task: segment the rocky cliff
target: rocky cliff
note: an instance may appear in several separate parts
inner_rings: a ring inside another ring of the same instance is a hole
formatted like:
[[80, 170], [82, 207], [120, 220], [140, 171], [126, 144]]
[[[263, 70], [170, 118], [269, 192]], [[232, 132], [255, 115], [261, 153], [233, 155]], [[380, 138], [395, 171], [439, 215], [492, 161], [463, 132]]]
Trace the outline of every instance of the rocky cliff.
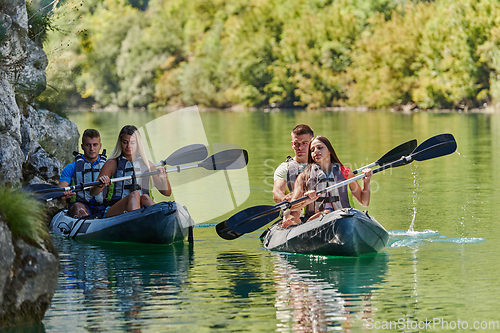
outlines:
[[[37, 110], [33, 101], [46, 87], [45, 69], [47, 65], [47, 58], [41, 46], [29, 38], [30, 23], [27, 13], [25, 0], [0, 0], [0, 184], [4, 184], [8, 188], [14, 188], [30, 183], [40, 183], [45, 182], [57, 184], [62, 167], [73, 159], [72, 152], [77, 149], [79, 134], [75, 124], [46, 110]], [[57, 285], [57, 280], [60, 268], [57, 252], [51, 247], [51, 241], [38, 242], [14, 236], [8, 226], [0, 217], [0, 328], [40, 322], [49, 306]]]
[[48, 60], [43, 48], [28, 37], [28, 21], [25, 0], [0, 0], [0, 19], [2, 26], [0, 33], [0, 182], [16, 187], [22, 184], [46, 182], [57, 183], [61, 171], [65, 164], [73, 160], [72, 152], [77, 149], [79, 135], [76, 125], [68, 120], [46, 110], [37, 110], [33, 103], [34, 98], [44, 91], [46, 86], [45, 70]]

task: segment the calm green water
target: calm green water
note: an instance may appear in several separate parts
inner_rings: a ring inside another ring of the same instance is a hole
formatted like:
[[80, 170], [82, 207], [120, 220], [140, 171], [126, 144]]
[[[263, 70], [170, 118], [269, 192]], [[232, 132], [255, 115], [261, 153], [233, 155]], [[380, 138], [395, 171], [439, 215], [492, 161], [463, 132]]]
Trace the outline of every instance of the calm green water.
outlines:
[[[243, 205], [219, 218], [197, 226], [194, 231], [195, 245], [155, 246], [91, 243], [55, 238], [62, 264], [58, 290], [39, 330], [48, 332], [123, 331], [146, 332], [323, 332], [327, 331], [366, 332], [387, 330], [405, 332], [479, 330], [500, 331], [500, 291], [498, 287], [500, 240], [498, 229], [500, 205], [498, 172], [500, 159], [500, 114], [453, 114], [421, 113], [406, 115], [391, 113], [301, 112], [251, 112], [234, 113], [208, 112], [201, 114], [208, 141], [235, 143], [249, 152], [248, 173], [251, 193]], [[215, 232], [214, 224], [244, 208], [260, 204], [272, 204], [272, 172], [291, 153], [289, 132], [298, 123], [307, 123], [319, 134], [329, 137], [343, 163], [355, 167], [374, 161], [399, 144], [414, 138], [420, 142], [439, 133], [453, 133], [458, 144], [458, 152], [438, 159], [413, 163], [373, 177], [372, 196], [369, 212], [391, 232], [391, 239], [387, 248], [376, 256], [357, 258], [334, 258], [275, 253], [264, 250], [259, 239], [261, 230], [230, 242], [220, 239]], [[81, 132], [90, 126], [101, 131], [104, 147], [111, 151], [120, 128], [126, 124], [142, 125], [165, 114], [161, 113], [124, 111], [117, 113], [81, 113], [69, 115]]]

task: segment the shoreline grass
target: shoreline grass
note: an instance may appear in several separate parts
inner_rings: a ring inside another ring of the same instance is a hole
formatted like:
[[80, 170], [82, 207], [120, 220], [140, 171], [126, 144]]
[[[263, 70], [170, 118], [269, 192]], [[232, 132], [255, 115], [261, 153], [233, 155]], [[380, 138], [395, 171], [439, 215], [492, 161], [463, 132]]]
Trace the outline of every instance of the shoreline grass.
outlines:
[[36, 242], [44, 242], [50, 238], [46, 222], [47, 216], [42, 203], [35, 199], [32, 194], [23, 191], [7, 189], [4, 185], [0, 185], [0, 217], [6, 222], [14, 236], [29, 239]]

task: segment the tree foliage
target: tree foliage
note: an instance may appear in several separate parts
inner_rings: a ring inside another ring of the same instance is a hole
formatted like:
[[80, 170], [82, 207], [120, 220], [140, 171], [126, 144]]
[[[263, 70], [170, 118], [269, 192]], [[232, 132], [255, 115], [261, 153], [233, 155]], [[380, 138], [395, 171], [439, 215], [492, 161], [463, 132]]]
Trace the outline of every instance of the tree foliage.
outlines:
[[212, 107], [279, 105], [315, 108], [351, 105], [379, 108], [410, 105], [422, 108], [468, 108], [500, 100], [499, 3], [492, 0], [463, 0], [459, 1], [361, 0], [155, 0], [128, 2], [124, 0], [84, 0], [81, 5], [66, 3], [65, 15], [57, 22], [67, 33], [52, 35], [49, 54], [51, 61], [48, 72], [48, 83], [67, 90], [67, 94], [91, 100], [101, 106], [141, 107], [197, 104]]

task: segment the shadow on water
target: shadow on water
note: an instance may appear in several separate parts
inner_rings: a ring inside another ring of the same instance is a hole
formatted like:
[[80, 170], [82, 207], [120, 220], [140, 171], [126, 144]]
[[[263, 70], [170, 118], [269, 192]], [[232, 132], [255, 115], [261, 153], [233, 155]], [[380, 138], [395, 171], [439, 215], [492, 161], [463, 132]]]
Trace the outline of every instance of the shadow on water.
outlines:
[[260, 256], [248, 254], [241, 252], [222, 252], [217, 255], [218, 271], [228, 282], [227, 288], [229, 289], [231, 297], [248, 298], [251, 293], [260, 293], [263, 291], [262, 282], [263, 280], [260, 260]]

